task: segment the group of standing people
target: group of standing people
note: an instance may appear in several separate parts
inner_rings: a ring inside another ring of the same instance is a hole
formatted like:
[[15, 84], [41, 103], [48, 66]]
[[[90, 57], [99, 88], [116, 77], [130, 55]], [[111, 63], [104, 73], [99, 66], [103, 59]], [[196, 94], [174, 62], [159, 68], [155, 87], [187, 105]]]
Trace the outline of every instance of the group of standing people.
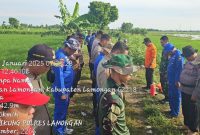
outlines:
[[122, 90], [127, 86], [127, 82], [131, 79], [131, 74], [137, 70], [133, 63], [132, 57], [128, 56], [129, 48], [125, 42], [118, 41], [114, 46], [111, 42], [111, 38], [108, 34], [104, 34], [102, 31], [98, 31], [95, 37], [89, 33], [86, 39], [88, 47], [89, 54], [91, 54], [89, 62], [91, 74], [92, 83], [93, 97], [93, 113], [95, 117], [96, 128], [95, 133], [96, 135], [115, 134], [125, 135], [129, 135], [130, 133], [126, 125], [125, 112], [124, 96]]
[[[193, 135], [198, 133], [199, 127], [199, 114], [198, 101], [200, 100], [199, 93], [200, 92], [199, 87], [199, 75], [200, 71], [199, 62], [199, 57], [197, 54], [198, 50], [189, 45], [182, 48], [182, 52], [169, 42], [168, 36], [163, 36], [160, 38], [160, 42], [163, 48], [162, 52], [160, 65], [159, 69], [160, 73], [160, 80], [163, 92], [165, 98], [160, 102], [164, 104], [169, 103], [170, 109], [168, 116], [171, 118], [178, 117], [180, 112], [181, 102], [182, 104], [182, 111], [184, 118], [184, 123], [189, 135]], [[146, 75], [147, 85], [144, 89], [150, 89], [150, 86], [153, 85], [153, 72], [156, 66], [152, 66], [156, 64], [156, 47], [151, 42], [149, 38], [145, 38], [143, 43], [147, 46], [146, 49], [146, 54], [145, 61]]]
[[[75, 94], [72, 90], [78, 87], [78, 83], [80, 79], [82, 69], [84, 65], [83, 54], [81, 50], [83, 44], [85, 40], [88, 48], [90, 75], [92, 81], [91, 90], [93, 94], [93, 112], [95, 124], [95, 135], [131, 135], [126, 124], [124, 97], [123, 91], [127, 86], [128, 81], [131, 80], [132, 73], [137, 71], [136, 65], [134, 66], [132, 57], [128, 55], [129, 49], [126, 42], [119, 41], [113, 45], [111, 42], [111, 37], [107, 34], [99, 31], [91, 35], [90, 31], [86, 37], [82, 34], [78, 32], [67, 37], [61, 48], [55, 51], [47, 45], [41, 44], [33, 46], [28, 52], [27, 59], [27, 63], [20, 68], [28, 72], [22, 73], [15, 73], [11, 70], [0, 70], [0, 79], [12, 80], [15, 78], [30, 80], [17, 83], [9, 80], [5, 85], [0, 84], [1, 95], [0, 96], [0, 113], [11, 113], [16, 112], [20, 114], [20, 117], [13, 116], [8, 118], [6, 117], [0, 117], [0, 121], [10, 121], [13, 119], [21, 122], [25, 120], [29, 121], [33, 120], [34, 125], [22, 124], [15, 126], [4, 125], [0, 126], [1, 134], [9, 134], [2, 129], [15, 130], [18, 134], [37, 135], [64, 135], [73, 133], [73, 129], [71, 129], [64, 124], [68, 113], [68, 107], [70, 103], [70, 99]], [[165, 97], [162, 103], [169, 103], [170, 108], [169, 117], [178, 117], [182, 100], [182, 110], [184, 118], [184, 124], [188, 130], [190, 135], [198, 133], [200, 101], [200, 56], [197, 55], [197, 50], [191, 46], [187, 46], [182, 49], [182, 52], [176, 48], [173, 44], [169, 43], [168, 36], [162, 36], [160, 41], [163, 48], [160, 66], [160, 79]], [[146, 46], [145, 60], [146, 76], [147, 85], [144, 89], [149, 89], [153, 83], [153, 74], [156, 67], [156, 63], [157, 51], [156, 47], [149, 38], [145, 38], [143, 42]], [[40, 76], [47, 72], [47, 79], [51, 82], [52, 92], [55, 104], [53, 121], [58, 124], [51, 125], [51, 120], [47, 105], [50, 98], [44, 95], [45, 91]], [[19, 88], [26, 88], [32, 90], [25, 92], [16, 92], [2, 91], [6, 88], [14, 89]], [[38, 121], [42, 121], [43, 125], [38, 126]], [[14, 103], [19, 108], [12, 108]], [[184, 65], [184, 58], [186, 58], [186, 62]]]
[[[0, 111], [2, 113], [15, 113], [20, 114], [20, 117], [16, 116], [9, 117], [0, 117], [1, 121], [11, 122], [13, 120], [19, 121], [21, 125], [15, 126], [5, 124], [0, 126], [1, 134], [10, 134], [7, 132], [18, 132], [15, 134], [39, 135], [43, 134], [48, 135], [64, 135], [73, 133], [73, 129], [71, 129], [65, 124], [71, 97], [75, 94], [71, 90], [78, 87], [78, 82], [80, 79], [81, 73], [84, 63], [81, 48], [85, 38], [83, 34], [79, 33], [75, 33], [67, 37], [63, 44], [59, 49], [55, 51], [47, 45], [43, 44], [34, 45], [28, 52], [27, 61], [20, 69], [24, 72], [19, 73], [15, 71], [7, 69], [3, 70], [0, 70], [0, 80], [5, 78], [9, 81], [4, 85], [0, 84], [1, 95], [0, 96], [0, 104], [1, 102]], [[123, 94], [122, 92], [127, 83], [131, 78], [132, 72], [137, 71], [133, 65], [133, 60], [128, 54], [129, 49], [125, 42], [118, 42], [114, 45], [111, 44], [111, 37], [99, 30], [95, 35], [91, 35], [87, 43], [92, 45], [90, 50], [89, 48], [90, 59], [91, 79], [93, 80], [92, 84], [93, 100], [93, 113], [95, 117], [94, 119], [96, 127], [96, 135], [112, 134], [129, 135], [130, 133], [126, 125], [125, 114], [125, 105], [123, 99]], [[47, 79], [51, 84], [52, 89], [51, 90], [54, 100], [55, 105], [53, 115], [53, 120], [51, 119], [47, 104], [50, 98], [51, 97], [45, 96], [46, 91], [42, 83], [40, 76], [47, 73]], [[10, 90], [19, 88], [19, 91], [15, 92], [14, 93], [4, 90], [9, 87]], [[18, 83], [16, 82], [12, 82], [13, 78], [27, 80]], [[25, 92], [20, 91], [20, 89], [30, 89]], [[20, 107], [16, 108], [12, 108], [13, 104]], [[22, 123], [25, 121], [30, 121], [26, 123]]]

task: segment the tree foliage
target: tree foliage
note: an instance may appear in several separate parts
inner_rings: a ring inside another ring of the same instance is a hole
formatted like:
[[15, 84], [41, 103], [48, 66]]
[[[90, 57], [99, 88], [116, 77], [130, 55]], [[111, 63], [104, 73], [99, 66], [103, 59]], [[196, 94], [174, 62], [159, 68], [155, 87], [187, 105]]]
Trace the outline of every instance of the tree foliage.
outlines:
[[146, 35], [147, 34], [147, 30], [143, 28], [135, 28], [131, 30], [132, 35], [133, 34], [137, 34]]
[[20, 24], [20, 23], [16, 18], [10, 17], [9, 19], [9, 23], [11, 27], [18, 28], [19, 28]]
[[99, 24], [99, 27], [102, 29], [106, 27], [109, 23], [113, 22], [118, 19], [118, 10], [116, 6], [111, 6], [111, 4], [110, 3], [106, 3], [98, 1], [94, 1], [90, 3], [89, 10], [89, 14], [94, 16], [97, 18], [91, 22], [94, 23]]
[[2, 26], [2, 28], [6, 28], [6, 23], [7, 22], [3, 21]]
[[131, 23], [126, 23], [124, 22], [121, 27], [121, 31], [124, 33], [138, 34], [145, 35], [147, 34], [147, 29], [141, 28], [133, 28], [133, 24]]
[[121, 27], [122, 32], [127, 33], [131, 32], [131, 31], [133, 28], [133, 24], [131, 23], [123, 23]]
[[77, 1], [76, 3], [72, 14], [71, 15], [66, 6], [63, 2], [63, 0], [59, 0], [60, 16], [59, 15], [55, 15], [55, 17], [62, 20], [61, 26], [61, 30], [65, 32], [73, 30], [89, 29], [93, 30], [107, 28], [109, 23], [112, 22], [113, 22], [118, 19], [118, 9], [115, 7], [117, 6], [111, 6], [110, 3], [97, 2], [95, 1], [90, 3], [90, 7], [89, 5], [90, 10], [88, 14], [80, 15], [79, 14], [79, 4]]

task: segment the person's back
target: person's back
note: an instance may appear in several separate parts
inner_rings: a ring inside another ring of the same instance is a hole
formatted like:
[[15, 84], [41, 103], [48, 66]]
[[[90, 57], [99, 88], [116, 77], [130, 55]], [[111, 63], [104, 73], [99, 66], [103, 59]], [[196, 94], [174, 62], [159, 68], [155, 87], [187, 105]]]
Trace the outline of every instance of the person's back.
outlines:
[[181, 51], [177, 49], [177, 51], [176, 49], [174, 53], [169, 59], [168, 67], [167, 69], [168, 73], [168, 77], [169, 85], [172, 84], [174, 85], [174, 82], [178, 82], [180, 79], [180, 74], [182, 70], [184, 61], [184, 59], [181, 55]]
[[[163, 48], [161, 56], [161, 60], [159, 68], [160, 73], [162, 74], [166, 74], [167, 73], [168, 59], [164, 54], [164, 50]], [[168, 45], [172, 45], [174, 44], [168, 43], [167, 42], [166, 46]]]
[[193, 92], [197, 82], [198, 76], [198, 67], [190, 62], [188, 62], [185, 64], [180, 76], [181, 89], [180, 89], [181, 91], [191, 95]]

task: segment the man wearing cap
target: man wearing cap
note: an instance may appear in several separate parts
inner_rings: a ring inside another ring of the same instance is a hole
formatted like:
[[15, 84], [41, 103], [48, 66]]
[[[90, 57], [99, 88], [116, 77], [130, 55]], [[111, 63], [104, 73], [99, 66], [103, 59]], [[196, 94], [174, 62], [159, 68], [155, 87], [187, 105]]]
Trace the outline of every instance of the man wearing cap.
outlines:
[[[111, 51], [112, 47], [112, 45], [110, 44], [104, 47], [102, 47], [102, 52], [100, 52], [100, 53], [97, 57], [94, 63], [94, 75], [96, 79], [97, 75], [96, 77], [97, 73], [97, 68], [99, 63], [104, 57], [109, 55]], [[95, 103], [98, 104], [99, 94], [100, 96], [100, 91], [96, 91], [95, 92], [94, 92], [96, 96], [95, 97]], [[97, 120], [98, 118], [95, 111], [95, 118], [96, 124], [97, 126]], [[96, 82], [96, 89], [97, 90], [97, 88], [99, 88]], [[96, 132], [99, 132], [97, 130], [96, 128]], [[98, 135], [98, 133], [95, 134]]]
[[[109, 69], [104, 68], [102, 65], [104, 63], [110, 59], [111, 57], [111, 55], [106, 55], [99, 63], [97, 69], [97, 76], [96, 74], [97, 84], [98, 88], [105, 88], [107, 83], [107, 80], [109, 76]], [[123, 54], [128, 55], [128, 49], [129, 49], [127, 45], [123, 42], [117, 42], [113, 47], [111, 51], [111, 54]]]
[[164, 56], [164, 47], [168, 45], [172, 45], [173, 44], [169, 43], [169, 40], [167, 36], [162, 36], [160, 39], [161, 46], [163, 47], [161, 58], [161, 60], [159, 68], [160, 76], [160, 80], [162, 88], [163, 93], [165, 97], [163, 98], [165, 99], [161, 100], [161, 103], [164, 104], [169, 102], [168, 93], [168, 87], [167, 74], [168, 58], [167, 58], [165, 54]]
[[128, 81], [131, 79], [131, 75], [133, 71], [133, 65], [131, 56], [119, 54], [117, 55], [113, 55], [109, 61], [103, 64], [105, 68], [109, 68], [111, 73], [110, 76], [107, 81], [107, 91], [101, 93], [98, 105], [98, 119], [99, 125], [100, 135], [118, 135], [116, 134], [123, 135], [130, 135], [129, 129], [128, 128], [126, 124], [125, 113], [125, 106], [123, 100], [123, 90]]
[[[73, 88], [77, 88], [78, 81], [80, 80], [80, 77], [83, 65], [84, 65], [83, 57], [81, 49], [82, 47], [83, 41], [84, 38], [82, 34], [78, 32], [79, 33], [73, 34], [69, 37], [75, 39], [78, 41], [79, 41], [80, 45], [79, 47], [80, 49], [76, 50], [74, 54], [73, 52], [73, 54], [69, 56], [69, 60], [71, 60], [73, 66], [74, 76], [73, 84]], [[70, 98], [72, 98], [75, 93], [76, 92], [71, 92], [70, 94]], [[71, 101], [72, 103], [72, 100]]]
[[179, 115], [180, 107], [181, 97], [181, 93], [179, 89], [180, 87], [180, 74], [181, 74], [184, 62], [184, 58], [181, 55], [181, 54], [180, 50], [177, 49], [172, 45], [171, 44], [164, 47], [164, 56], [165, 54], [167, 58], [168, 56], [168, 61], [167, 74], [169, 90], [169, 99], [170, 111], [169, 113], [170, 117], [177, 117]]
[[[66, 121], [66, 117], [68, 109], [70, 98], [69, 99], [70, 93], [70, 91], [72, 87], [74, 78], [74, 74], [72, 62], [70, 61], [69, 56], [73, 55], [79, 48], [80, 44], [77, 39], [71, 38], [70, 39], [64, 42], [64, 46], [56, 51], [56, 58], [58, 61], [62, 61], [62, 66], [58, 67], [53, 66], [53, 70], [55, 74], [55, 79], [52, 85], [52, 88], [55, 90], [60, 90], [58, 91], [53, 92], [54, 99], [55, 99], [54, 118], [54, 122], [62, 122]], [[71, 129], [66, 128], [66, 125], [56, 124], [58, 125], [54, 125], [53, 130], [55, 134], [56, 135], [58, 135], [71, 134], [73, 130]]]
[[182, 111], [184, 118], [184, 125], [188, 128], [190, 135], [192, 135], [196, 133], [194, 132], [198, 132], [198, 111], [196, 102], [191, 100], [192, 95], [194, 91], [197, 82], [198, 76], [198, 66], [197, 66], [192, 63], [197, 57], [197, 51], [199, 50], [195, 50], [192, 46], [184, 46], [186, 47], [182, 48], [182, 56], [184, 56], [187, 60], [186, 64], [185, 64], [180, 76], [181, 89], [182, 101]]
[[[15, 71], [10, 70], [6, 69], [2, 69], [1, 71], [0, 69], [0, 80], [5, 79], [7, 80], [6, 83], [0, 83], [0, 90], [4, 90], [0, 92], [0, 96], [4, 97], [0, 101], [0, 115], [1, 113], [0, 122], [1, 122], [0, 127], [0, 134], [3, 135], [8, 135], [12, 134], [17, 135], [35, 135], [35, 132], [32, 126], [32, 124], [34, 124], [33, 118], [35, 115], [35, 106], [41, 106], [45, 104], [49, 101], [50, 97], [49, 97], [38, 92], [34, 92], [33, 87], [29, 79], [24, 75]], [[15, 121], [15, 124], [7, 124], [5, 123], [14, 123]], [[21, 80], [17, 82], [14, 79]], [[23, 89], [23, 91], [20, 90]]]
[[144, 86], [144, 89], [150, 89], [151, 84], [153, 84], [153, 76], [154, 70], [156, 67], [156, 63], [157, 51], [156, 47], [151, 41], [149, 38], [145, 38], [143, 43], [146, 45], [145, 61], [144, 66], [145, 64], [146, 74], [145, 72], [146, 80], [147, 84], [145, 88]]
[[[105, 55], [101, 61], [99, 63], [97, 69], [96, 77], [97, 81], [97, 85], [99, 89], [100, 90], [104, 90], [107, 86], [107, 80], [110, 75], [109, 70], [108, 68], [104, 68], [102, 64], [108, 61], [111, 57], [111, 55], [119, 54], [123, 54], [128, 55], [128, 46], [123, 42], [117, 42], [113, 47], [111, 51], [111, 54], [107, 55]], [[96, 128], [96, 135], [99, 135], [99, 128], [97, 123]], [[97, 104], [99, 99], [98, 97]], [[100, 92], [99, 96], [101, 94]], [[95, 117], [98, 118], [98, 116]], [[98, 120], [97, 118], [96, 120]], [[98, 121], [97, 122], [98, 124]]]
[[[74, 38], [79, 41], [80, 45], [79, 48], [81, 48], [77, 50], [74, 54], [70, 56], [71, 61], [72, 59], [74, 70], [74, 77], [73, 88], [77, 88], [78, 82], [80, 81], [82, 69], [84, 65], [83, 54], [82, 49], [81, 51], [84, 39], [84, 35], [80, 33], [77, 33], [76, 35], [71, 38]], [[74, 97], [72, 96], [76, 93], [74, 92], [73, 91], [70, 95], [70, 97]]]
[[[39, 92], [44, 93], [45, 89], [43, 86], [40, 76], [48, 71], [49, 71], [51, 65], [56, 63], [54, 61], [55, 57], [55, 53], [54, 50], [46, 45], [42, 44], [39, 44], [34, 46], [28, 51], [27, 62], [22, 68], [28, 70], [28, 71], [26, 74], [29, 78], [31, 82], [33, 85], [33, 89], [38, 91]], [[43, 121], [46, 123], [47, 123], [51, 121], [49, 112], [48, 111], [47, 105], [42, 105], [44, 106], [40, 106], [36, 107], [36, 111], [34, 116], [33, 121]], [[52, 134], [52, 130], [51, 127], [46, 124], [43, 126], [41, 126], [35, 125], [36, 135], [47, 134], [51, 135]]]

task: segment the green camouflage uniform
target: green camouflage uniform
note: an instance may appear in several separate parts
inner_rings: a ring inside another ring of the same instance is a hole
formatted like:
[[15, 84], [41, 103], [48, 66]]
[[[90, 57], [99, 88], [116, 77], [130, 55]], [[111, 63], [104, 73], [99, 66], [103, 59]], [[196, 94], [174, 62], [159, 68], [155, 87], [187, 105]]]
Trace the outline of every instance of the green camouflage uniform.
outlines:
[[160, 65], [159, 72], [160, 70], [160, 81], [162, 86], [163, 94], [164, 94], [166, 99], [168, 99], [168, 87], [167, 74], [168, 60], [166, 56], [165, 57], [163, 51], [162, 54]]
[[[122, 94], [124, 85], [120, 85], [115, 82], [110, 76], [107, 81], [107, 85], [106, 88], [110, 91], [105, 91], [101, 93], [98, 104], [98, 121], [99, 125], [100, 135], [130, 135], [129, 129], [128, 128], [126, 124], [125, 113], [125, 107]], [[129, 75], [133, 72], [137, 70], [133, 65], [131, 56], [119, 54], [117, 55], [113, 55], [109, 61], [104, 64], [103, 63], [103, 67], [112, 69], [120, 74], [125, 75]]]
[[117, 85], [112, 78], [108, 78], [107, 83], [107, 88], [111, 88], [115, 90], [115, 92], [107, 92], [102, 93], [99, 103], [98, 116], [99, 121], [100, 135], [130, 135], [128, 127], [126, 126], [125, 113], [125, 106], [122, 97], [122, 93], [119, 91], [118, 90], [122, 89], [123, 86]]

